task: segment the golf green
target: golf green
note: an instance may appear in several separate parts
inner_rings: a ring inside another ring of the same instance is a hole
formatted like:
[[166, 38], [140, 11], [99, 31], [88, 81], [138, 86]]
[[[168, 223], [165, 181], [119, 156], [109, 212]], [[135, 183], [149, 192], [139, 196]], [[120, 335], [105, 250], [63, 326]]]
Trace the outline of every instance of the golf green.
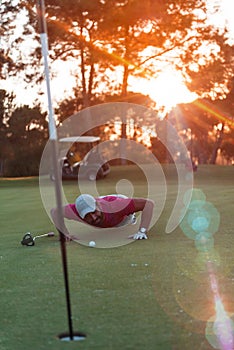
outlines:
[[[178, 187], [175, 169], [169, 167], [165, 168], [167, 192], [164, 208], [159, 218], [150, 231], [148, 240], [133, 242], [119, 247], [103, 249], [91, 248], [73, 241], [66, 242], [73, 326], [74, 330], [86, 334], [86, 340], [65, 342], [58, 339], [59, 334], [68, 331], [67, 313], [59, 237], [42, 203], [38, 178], [0, 179], [1, 237], [0, 255], [1, 273], [1, 311], [0, 350], [44, 350], [85, 349], [180, 350], [204, 350], [215, 349], [209, 334], [209, 327], [218, 311], [215, 296], [219, 296], [222, 303], [224, 315], [233, 323], [234, 305], [234, 259], [233, 255], [234, 241], [233, 229], [234, 223], [234, 166], [199, 166], [194, 176], [194, 188], [200, 189], [206, 195], [206, 201], [212, 203], [220, 215], [220, 225], [214, 236], [214, 245], [208, 259], [215, 264], [216, 270], [207, 269], [207, 256], [196, 249], [194, 240], [188, 238], [179, 226], [169, 234], [165, 233], [165, 228], [176, 198]], [[143, 175], [131, 166], [124, 167], [112, 167], [111, 172], [107, 178], [97, 182], [97, 190], [101, 195], [115, 192], [116, 182], [123, 178], [133, 184], [135, 196], [147, 196], [147, 182]], [[50, 231], [55, 231], [55, 236], [39, 238], [31, 248], [20, 244], [25, 233], [30, 232], [33, 237]], [[77, 194], [77, 183], [68, 181], [62, 185], [68, 199], [73, 200]], [[216, 281], [216, 293], [213, 286]]]

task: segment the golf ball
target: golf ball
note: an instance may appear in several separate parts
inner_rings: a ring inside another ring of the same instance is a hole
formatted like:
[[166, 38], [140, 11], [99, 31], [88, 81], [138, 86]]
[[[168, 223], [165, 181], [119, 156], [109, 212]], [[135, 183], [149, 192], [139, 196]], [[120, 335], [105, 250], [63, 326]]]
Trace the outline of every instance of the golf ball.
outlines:
[[96, 245], [95, 241], [90, 241], [89, 243], [89, 247], [95, 247]]

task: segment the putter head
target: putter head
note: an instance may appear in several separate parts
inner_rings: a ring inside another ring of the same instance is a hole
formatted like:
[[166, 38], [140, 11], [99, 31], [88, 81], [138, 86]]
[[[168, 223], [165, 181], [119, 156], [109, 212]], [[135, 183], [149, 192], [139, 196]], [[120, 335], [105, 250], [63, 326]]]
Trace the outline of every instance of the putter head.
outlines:
[[25, 234], [21, 242], [22, 245], [30, 246], [34, 246], [35, 243], [33, 238], [29, 232]]

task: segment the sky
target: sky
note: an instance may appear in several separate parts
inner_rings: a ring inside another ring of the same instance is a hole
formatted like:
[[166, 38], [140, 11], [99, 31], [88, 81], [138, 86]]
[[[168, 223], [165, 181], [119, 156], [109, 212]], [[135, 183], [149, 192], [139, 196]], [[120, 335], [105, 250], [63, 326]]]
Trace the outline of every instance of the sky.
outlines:
[[[207, 0], [208, 5], [212, 14], [212, 16], [210, 16], [210, 22], [213, 24], [217, 25], [221, 28], [223, 28], [226, 24], [226, 26], [229, 30], [230, 40], [233, 44], [234, 42], [234, 23], [233, 18], [234, 4], [233, 0]], [[220, 10], [217, 14], [212, 13], [214, 10], [215, 6], [219, 6]]]
[[[183, 103], [190, 102], [197, 97], [187, 89], [180, 74], [168, 66], [158, 78], [148, 81], [131, 77], [129, 81], [129, 86], [130, 90], [148, 95], [154, 100], [156, 100], [161, 105], [166, 105], [166, 109], [169, 110], [178, 103]], [[234, 0], [207, 0], [211, 15], [210, 16], [210, 23], [222, 28], [226, 25], [229, 30], [230, 40], [234, 44], [234, 32], [233, 9]], [[68, 80], [67, 76], [71, 69], [69, 63], [65, 63], [57, 62], [54, 68], [59, 71], [59, 76], [51, 81], [51, 88], [53, 103], [56, 105], [59, 100], [65, 96], [72, 93], [72, 85], [76, 83], [74, 78], [69, 79], [69, 84], [63, 83]], [[38, 99], [38, 90], [34, 87], [23, 83], [19, 84], [19, 76], [5, 81], [0, 81], [0, 88], [13, 90], [17, 97], [16, 99], [17, 103], [32, 105], [32, 103]], [[46, 96], [42, 96], [40, 99], [46, 110], [47, 103]], [[30, 39], [27, 42], [28, 47], [25, 47], [25, 51], [30, 50], [30, 46], [33, 45]], [[219, 13], [214, 13], [216, 6], [220, 6]], [[46, 91], [45, 82], [40, 90]], [[139, 85], [141, 89], [139, 92]]]

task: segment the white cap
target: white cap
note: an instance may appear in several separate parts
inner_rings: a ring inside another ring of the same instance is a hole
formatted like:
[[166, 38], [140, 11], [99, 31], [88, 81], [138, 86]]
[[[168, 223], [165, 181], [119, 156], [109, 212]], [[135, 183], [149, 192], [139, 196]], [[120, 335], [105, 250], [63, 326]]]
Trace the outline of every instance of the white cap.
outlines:
[[84, 219], [84, 218], [88, 213], [93, 212], [96, 210], [96, 201], [94, 197], [88, 194], [83, 194], [78, 197], [77, 198], [75, 202], [75, 206], [78, 213], [81, 218]]

